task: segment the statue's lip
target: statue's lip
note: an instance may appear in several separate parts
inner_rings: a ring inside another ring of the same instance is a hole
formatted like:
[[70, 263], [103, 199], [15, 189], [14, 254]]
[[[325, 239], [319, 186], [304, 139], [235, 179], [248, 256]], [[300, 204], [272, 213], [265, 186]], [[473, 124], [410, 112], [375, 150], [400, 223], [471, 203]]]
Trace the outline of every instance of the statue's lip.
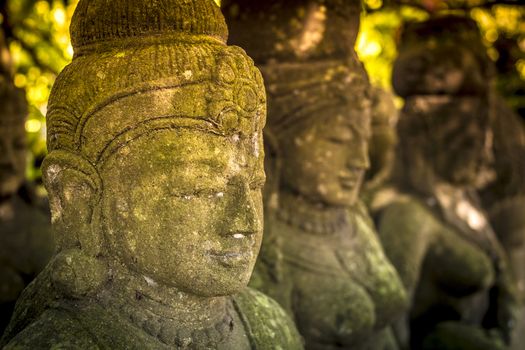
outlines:
[[237, 239], [241, 239], [255, 235], [258, 232], [254, 231], [234, 231], [226, 233], [226, 236], [231, 237]]
[[242, 264], [248, 263], [251, 256], [251, 252], [227, 251], [210, 251], [207, 255], [218, 261], [222, 265], [226, 267], [233, 267], [237, 265]]
[[341, 176], [340, 178], [339, 176], [340, 182], [343, 188], [351, 189], [355, 187], [356, 186], [358, 181], [355, 177], [345, 176]]

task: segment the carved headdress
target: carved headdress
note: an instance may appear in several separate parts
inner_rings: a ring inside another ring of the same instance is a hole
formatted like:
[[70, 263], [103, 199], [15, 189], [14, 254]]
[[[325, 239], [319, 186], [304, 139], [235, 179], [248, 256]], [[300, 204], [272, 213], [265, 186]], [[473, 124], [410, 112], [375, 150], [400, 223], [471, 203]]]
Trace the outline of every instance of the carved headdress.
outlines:
[[[298, 0], [286, 1], [280, 0], [258, 1], [243, 0], [229, 1], [223, 0], [222, 4], [228, 24], [232, 30], [230, 42], [244, 47], [263, 73], [268, 95], [268, 126], [264, 133], [270, 132], [278, 137], [284, 136], [296, 127], [304, 127], [304, 123], [315, 121], [334, 114], [342, 114], [356, 121], [356, 125], [369, 125], [368, 121], [362, 123], [361, 117], [369, 118], [369, 113], [347, 113], [351, 109], [366, 109], [370, 107], [368, 95], [368, 80], [365, 72], [355, 53], [354, 47], [358, 32], [361, 3], [356, 0]], [[260, 40], [252, 41], [255, 34]]]
[[[48, 116], [48, 147], [49, 151], [63, 150], [79, 155], [96, 166], [119, 147], [140, 134], [142, 129], [177, 127], [195, 127], [219, 134], [252, 134], [264, 125], [265, 99], [262, 80], [252, 61], [240, 48], [226, 46], [227, 28], [219, 8], [213, 0], [189, 1], [163, 0], [147, 2], [140, 0], [80, 1], [72, 21], [71, 34], [75, 55], [73, 61], [58, 77], [50, 97]], [[125, 110], [129, 99], [142, 100], [146, 109]], [[111, 120], [99, 113], [102, 108], [113, 108], [115, 113]], [[204, 96], [205, 100], [198, 103], [194, 101]]]

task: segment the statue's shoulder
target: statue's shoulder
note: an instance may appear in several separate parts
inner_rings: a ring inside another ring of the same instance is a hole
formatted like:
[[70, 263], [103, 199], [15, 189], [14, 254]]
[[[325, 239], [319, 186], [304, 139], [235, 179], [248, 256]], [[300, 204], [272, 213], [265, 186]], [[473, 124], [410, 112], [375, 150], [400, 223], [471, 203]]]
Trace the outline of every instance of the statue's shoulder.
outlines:
[[93, 301], [69, 300], [62, 300], [51, 306], [34, 318], [29, 316], [26, 321], [10, 326], [9, 331], [1, 343], [7, 343], [3, 349], [84, 349], [128, 349], [132, 350], [147, 349], [167, 349], [168, 347], [155, 338], [135, 326], [129, 319], [109, 310], [105, 306]]
[[262, 293], [250, 288], [245, 288], [245, 290], [233, 297], [234, 304], [244, 323], [245, 327], [257, 349], [284, 349], [288, 350], [303, 349], [302, 339], [299, 334], [293, 322], [277, 302]]
[[82, 327], [81, 323], [72, 316], [69, 312], [59, 309], [48, 309], [43, 313], [28, 326], [22, 330], [11, 339], [9, 341], [3, 349], [5, 350], [16, 349], [35, 349], [36, 346], [40, 349], [99, 349], [94, 337]]
[[432, 222], [435, 223], [436, 220], [434, 215], [430, 209], [419, 199], [410, 195], [403, 194], [395, 198], [382, 208], [378, 217], [380, 222], [397, 223], [412, 226], [415, 228], [420, 227], [420, 225], [427, 225]]

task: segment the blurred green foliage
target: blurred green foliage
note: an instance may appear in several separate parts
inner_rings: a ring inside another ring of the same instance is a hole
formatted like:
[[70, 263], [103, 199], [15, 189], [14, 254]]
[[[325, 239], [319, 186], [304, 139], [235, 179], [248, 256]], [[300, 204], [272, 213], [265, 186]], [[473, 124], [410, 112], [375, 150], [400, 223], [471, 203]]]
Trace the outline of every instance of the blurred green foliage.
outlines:
[[[488, 53], [498, 67], [498, 85], [502, 93], [511, 103], [514, 108], [525, 114], [525, 7], [517, 5], [492, 5], [489, 0], [402, 0], [364, 0], [361, 29], [356, 47], [358, 54], [363, 61], [373, 83], [390, 90], [391, 86], [390, 79], [393, 62], [397, 54], [396, 46], [403, 24], [407, 21], [423, 21], [435, 11], [453, 11], [468, 14], [478, 22], [487, 46]], [[8, 40], [15, 70], [15, 84], [26, 90], [29, 107], [29, 114], [26, 125], [31, 153], [28, 177], [33, 180], [40, 178], [39, 165], [45, 154], [45, 116], [50, 89], [58, 73], [71, 61], [73, 52], [69, 37], [69, 25], [77, 0], [0, 0], [0, 22]]]
[[9, 47], [14, 67], [14, 81], [16, 86], [25, 89], [29, 108], [29, 114], [25, 125], [31, 152], [28, 160], [27, 175], [31, 181], [41, 177], [39, 166], [46, 152], [45, 139], [45, 117], [50, 89], [58, 73], [71, 61], [73, 52], [70, 42], [69, 33], [69, 24], [77, 1], [56, 0], [52, 1], [12, 0], [6, 3], [2, 11], [2, 27], [9, 43]]
[[367, 0], [365, 3], [369, 11], [364, 11], [362, 14], [360, 30], [356, 46], [356, 50], [370, 76], [371, 82], [388, 90], [391, 89], [391, 81], [392, 66], [397, 54], [397, 43], [403, 23], [407, 21], [422, 21], [428, 18], [428, 13], [415, 7], [404, 6], [387, 8], [379, 10], [375, 9], [376, 6], [382, 6], [381, 0]]

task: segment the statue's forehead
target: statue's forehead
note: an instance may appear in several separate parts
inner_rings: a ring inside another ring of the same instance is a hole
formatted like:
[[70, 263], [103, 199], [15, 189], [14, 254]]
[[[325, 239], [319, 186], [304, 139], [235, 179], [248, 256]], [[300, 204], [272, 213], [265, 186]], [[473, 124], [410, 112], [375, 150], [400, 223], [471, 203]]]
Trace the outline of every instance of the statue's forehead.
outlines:
[[109, 171], [115, 167], [122, 169], [145, 169], [153, 174], [166, 173], [164, 174], [176, 173], [181, 174], [190, 173], [197, 168], [200, 172], [217, 173], [223, 173], [229, 175], [246, 171], [253, 172], [262, 167], [258, 157], [254, 155], [250, 140], [218, 135], [192, 128], [169, 128], [152, 130], [129, 142], [109, 157], [104, 168], [108, 167]]
[[185, 117], [191, 118], [206, 115], [206, 108], [203, 93], [204, 87], [200, 84], [193, 84], [187, 86], [174, 88], [153, 90], [131, 94], [114, 99], [97, 108], [91, 113], [86, 113], [83, 122], [77, 130], [76, 136], [82, 149], [89, 154], [96, 154], [102, 151], [99, 156], [109, 156], [119, 146], [134, 138], [133, 133], [143, 133], [163, 123], [168, 123], [169, 118], [181, 117], [181, 119]]

